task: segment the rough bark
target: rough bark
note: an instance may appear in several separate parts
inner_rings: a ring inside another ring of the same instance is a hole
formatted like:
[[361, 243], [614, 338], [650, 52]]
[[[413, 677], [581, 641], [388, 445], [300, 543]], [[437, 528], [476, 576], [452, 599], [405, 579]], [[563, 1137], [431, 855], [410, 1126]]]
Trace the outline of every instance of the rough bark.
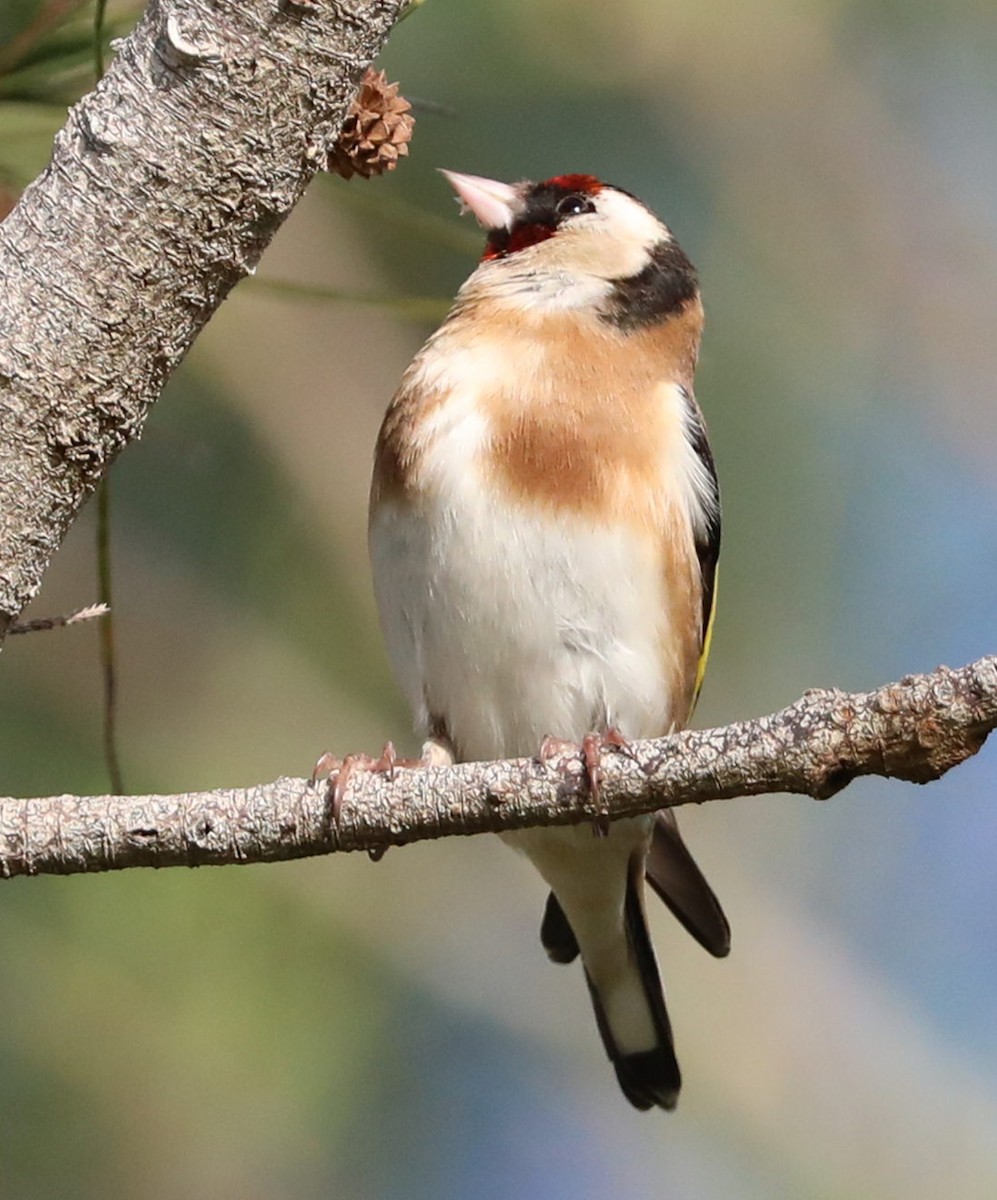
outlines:
[[301, 195], [334, 140], [363, 71], [381, 47], [397, 15], [401, 0], [153, 0], [135, 31], [118, 45], [114, 62], [96, 89], [73, 107], [54, 145], [51, 163], [0, 226], [0, 638], [39, 587], [41, 575], [77, 511], [120, 449], [138, 435], [152, 403], [230, 287], [253, 269], [264, 248]]
[[217, 865], [281, 860], [362, 848], [377, 856], [389, 847], [425, 839], [592, 820], [603, 812], [614, 818], [683, 804], [782, 791], [826, 799], [858, 776], [872, 774], [920, 783], [933, 780], [977, 751], [997, 724], [997, 655], [956, 670], [943, 668], [862, 694], [816, 689], [776, 714], [719, 728], [633, 743], [632, 754], [608, 752], [604, 759], [599, 814], [594, 812], [580, 761], [569, 756], [545, 765], [529, 759], [428, 769], [398, 769], [393, 780], [385, 774], [354, 774], [347, 789], [338, 826], [331, 824], [327, 788], [289, 777], [251, 788], [167, 796], [111, 797], [60, 797], [0, 800], [0, 875], [63, 874], [141, 866]]

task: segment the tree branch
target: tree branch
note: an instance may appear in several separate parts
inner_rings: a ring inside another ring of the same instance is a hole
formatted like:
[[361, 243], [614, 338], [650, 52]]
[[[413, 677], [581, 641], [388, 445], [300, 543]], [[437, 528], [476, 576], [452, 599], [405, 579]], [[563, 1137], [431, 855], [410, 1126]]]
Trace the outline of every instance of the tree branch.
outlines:
[[[0, 875], [65, 874], [140, 866], [193, 866], [275, 861], [363, 848], [377, 857], [389, 847], [425, 839], [592, 820], [594, 815], [580, 762], [570, 756], [544, 766], [530, 759], [398, 771], [393, 781], [385, 775], [356, 773], [348, 786], [339, 828], [331, 828], [325, 787], [312, 787], [304, 779], [284, 778], [257, 787], [169, 796], [115, 797], [60, 797], [0, 800]], [[614, 818], [685, 804], [782, 791], [826, 799], [860, 775], [877, 775], [924, 784], [976, 753], [997, 724], [997, 655], [961, 668], [908, 677], [865, 694], [815, 689], [776, 714], [719, 728], [633, 743], [633, 755], [606, 753], [600, 804]]]
[[379, 50], [398, 14], [401, 0], [344, 0], [315, 4], [291, 0], [150, 0], [148, 10], [95, 90], [74, 106], [54, 145], [51, 163], [0, 226], [0, 639], [38, 587], [43, 571], [81, 505], [118, 452], [139, 434], [150, 407], [198, 333], [234, 284], [249, 272], [328, 154], [364, 69]]

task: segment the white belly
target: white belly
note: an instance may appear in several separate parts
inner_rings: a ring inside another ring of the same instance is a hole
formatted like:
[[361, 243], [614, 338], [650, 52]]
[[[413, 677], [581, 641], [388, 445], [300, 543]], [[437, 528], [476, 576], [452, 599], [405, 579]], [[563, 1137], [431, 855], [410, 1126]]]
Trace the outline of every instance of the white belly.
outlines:
[[[462, 760], [475, 760], [534, 755], [546, 733], [578, 742], [587, 732], [614, 726], [629, 738], [660, 735], [673, 721], [673, 700], [663, 648], [673, 643], [660, 545], [627, 524], [601, 529], [572, 512], [515, 506], [481, 485], [473, 462], [482, 434], [476, 413], [453, 419], [449, 443], [430, 457], [432, 485], [415, 506], [387, 499], [372, 512], [370, 547], [374, 584], [389, 655], [423, 737], [442, 725]], [[659, 1040], [643, 979], [624, 930], [624, 909], [630, 865], [643, 859], [651, 835], [652, 817], [615, 822], [607, 838], [595, 838], [590, 826], [519, 831], [504, 838], [532, 859], [561, 901], [619, 1050], [629, 1054], [654, 1048]]]
[[625, 526], [599, 531], [574, 514], [531, 513], [484, 501], [476, 480], [468, 478], [446, 498], [429, 500], [418, 513], [386, 504], [373, 516], [370, 543], [375, 588], [390, 657], [423, 735], [434, 717], [442, 718], [462, 759], [484, 759], [534, 754], [545, 734], [577, 740], [590, 730], [615, 726], [628, 737], [653, 736], [669, 726], [672, 705], [660, 647], [667, 635], [661, 566], [653, 544]]
[[[660, 566], [651, 547], [625, 528], [596, 532], [577, 519], [547, 515], [539, 518], [470, 502], [458, 513], [439, 506], [420, 516], [383, 507], [371, 526], [371, 560], [383, 627], [396, 674], [412, 706], [420, 734], [427, 735], [435, 718], [441, 718], [462, 760], [535, 755], [545, 734], [578, 741], [589, 731], [615, 726], [627, 737], [653, 736], [669, 725], [671, 704], [660, 653], [664, 609]], [[652, 1048], [657, 1039], [642, 983], [623, 932], [623, 912], [629, 866], [634, 854], [645, 855], [654, 819], [649, 816], [614, 823], [607, 838], [596, 838], [590, 825], [524, 830], [502, 836], [505, 842], [528, 855], [557, 894], [568, 917], [620, 1048], [627, 1053]]]

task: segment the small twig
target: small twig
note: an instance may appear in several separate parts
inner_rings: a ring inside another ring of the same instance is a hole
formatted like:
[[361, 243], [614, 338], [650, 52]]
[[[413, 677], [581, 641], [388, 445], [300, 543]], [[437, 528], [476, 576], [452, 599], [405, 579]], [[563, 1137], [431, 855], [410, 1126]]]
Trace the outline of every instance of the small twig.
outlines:
[[[96, 553], [99, 598], [106, 611], [100, 630], [99, 653], [103, 695], [103, 726], [102, 733], [104, 757], [112, 789], [116, 794], [125, 791], [117, 748], [116, 725], [116, 695], [117, 691], [112, 584], [111, 519], [110, 485], [109, 476], [105, 474], [97, 488]], [[93, 34], [94, 70], [97, 83], [104, 76], [103, 44], [106, 7], [106, 0], [95, 0]]]
[[[394, 775], [356, 771], [345, 789], [340, 822], [332, 823], [327, 789], [300, 778], [284, 778], [256, 787], [166, 796], [0, 799], [0, 876], [94, 872], [138, 866], [222, 865], [282, 860], [358, 849], [378, 856], [387, 848], [425, 839], [592, 821], [591, 799], [581, 758], [569, 753], [546, 764], [531, 759], [470, 763], [444, 768], [399, 769]], [[997, 657], [988, 657], [956, 671], [943, 668], [862, 694], [816, 689], [776, 714], [713, 729], [630, 743], [631, 754], [606, 754], [601, 767], [601, 800], [613, 819], [680, 805], [781, 791], [826, 799], [860, 775], [875, 775], [921, 783], [935, 779], [976, 752], [997, 724]]]
[[97, 502], [96, 553], [98, 577], [98, 593], [105, 612], [100, 631], [99, 653], [103, 693], [103, 746], [105, 762], [112, 790], [119, 795], [125, 791], [117, 748], [116, 723], [116, 707], [117, 687], [113, 613], [112, 608], [112, 567], [110, 533], [110, 491], [109, 478], [106, 474], [98, 487]]
[[36, 619], [12, 625], [8, 631], [9, 634], [22, 634], [55, 629], [101, 617], [107, 615], [110, 611], [107, 605], [103, 603], [89, 605], [70, 613], [54, 617]]
[[104, 73], [104, 58], [103, 47], [106, 6], [106, 0], [95, 0], [94, 15], [94, 40], [93, 44], [94, 56], [94, 67], [96, 79], [100, 80]]

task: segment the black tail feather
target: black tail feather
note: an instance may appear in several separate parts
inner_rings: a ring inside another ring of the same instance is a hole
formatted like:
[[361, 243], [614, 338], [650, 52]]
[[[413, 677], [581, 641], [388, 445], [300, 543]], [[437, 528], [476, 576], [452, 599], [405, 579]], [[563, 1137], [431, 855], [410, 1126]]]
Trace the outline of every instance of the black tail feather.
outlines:
[[650, 1013], [659, 1043], [652, 1049], [630, 1054], [619, 1051], [600, 998], [587, 971], [586, 976], [598, 1026], [607, 1054], [614, 1066], [619, 1083], [627, 1099], [638, 1109], [646, 1110], [656, 1106], [669, 1110], [675, 1109], [681, 1085], [681, 1073], [674, 1051], [671, 1028], [657, 965], [647, 928], [642, 898], [643, 863], [637, 858], [630, 873], [624, 913], [626, 933], [644, 988]]
[[540, 931], [541, 941], [548, 956], [553, 962], [563, 964], [569, 963], [578, 957], [580, 951], [577, 940], [568, 920], [555, 894], [551, 892], [548, 896]]
[[[644, 877], [688, 932], [714, 956], [723, 957], [730, 951], [730, 929], [719, 902], [683, 842], [671, 811], [658, 813], [646, 862], [638, 855], [631, 864], [624, 908], [624, 924], [631, 957], [639, 974], [657, 1042], [652, 1048], [629, 1054], [620, 1051], [600, 997], [586, 968], [586, 977], [600, 1034], [625, 1096], [636, 1107], [643, 1110], [656, 1106], [670, 1110], [675, 1107], [681, 1086], [681, 1076], [673, 1045], [672, 1034], [656, 960], [648, 933], [643, 900]], [[541, 925], [541, 941], [551, 961], [567, 964], [579, 956], [579, 943], [561, 904], [553, 892], [548, 897]]]
[[657, 814], [646, 869], [647, 881], [684, 927], [708, 952], [717, 957], [725, 957], [730, 951], [730, 928], [719, 902], [680, 836], [674, 816], [668, 809]]

